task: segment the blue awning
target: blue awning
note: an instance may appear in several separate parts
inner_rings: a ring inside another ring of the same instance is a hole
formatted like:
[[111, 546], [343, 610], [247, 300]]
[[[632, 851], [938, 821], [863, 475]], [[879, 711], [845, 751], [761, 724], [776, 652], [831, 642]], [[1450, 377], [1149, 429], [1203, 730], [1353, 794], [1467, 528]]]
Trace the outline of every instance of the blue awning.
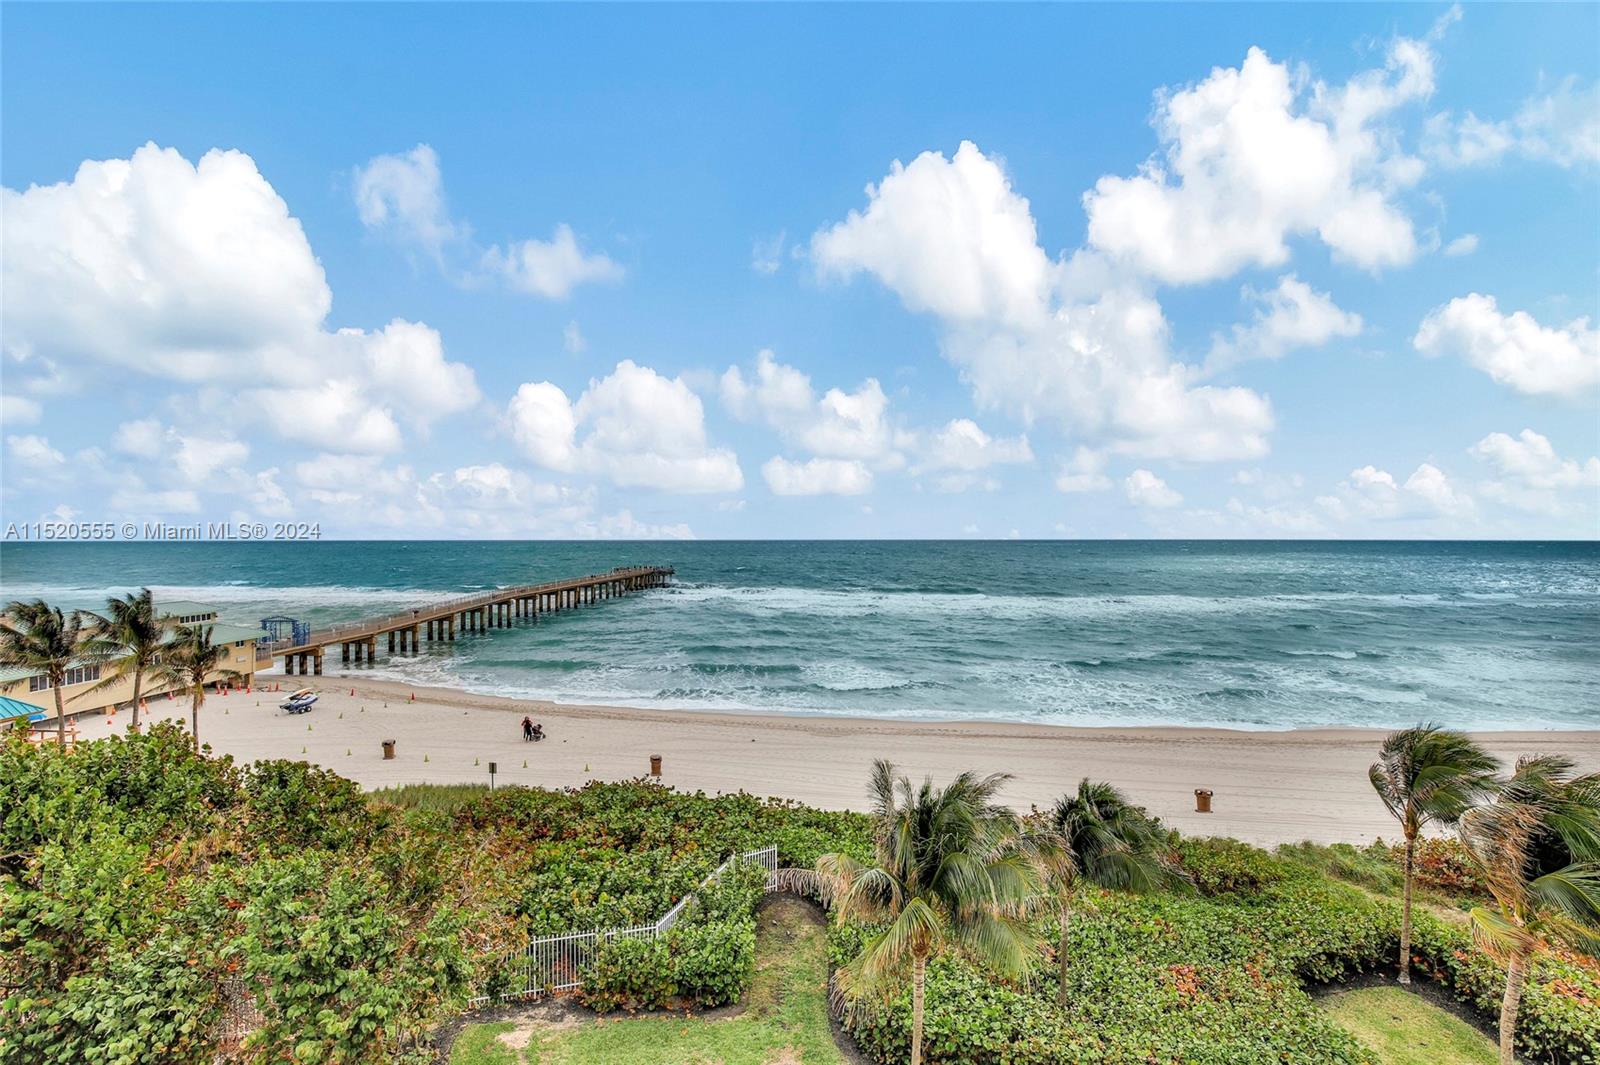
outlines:
[[39, 706], [0, 695], [0, 722], [10, 721], [20, 718], [25, 718], [31, 721], [40, 720], [46, 716], [46, 711]]

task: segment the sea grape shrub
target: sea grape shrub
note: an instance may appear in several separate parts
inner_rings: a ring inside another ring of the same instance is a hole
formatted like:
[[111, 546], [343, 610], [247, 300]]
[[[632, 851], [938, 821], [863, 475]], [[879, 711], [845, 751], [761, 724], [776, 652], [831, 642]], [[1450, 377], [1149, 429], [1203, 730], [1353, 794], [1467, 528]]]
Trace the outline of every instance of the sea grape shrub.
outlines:
[[0, 865], [0, 1031], [0, 1063], [189, 1063], [216, 1059], [227, 988], [242, 979], [257, 991], [268, 1020], [252, 1053], [260, 1060], [392, 1061], [465, 997], [474, 977], [472, 959], [515, 937], [497, 858], [441, 832], [419, 836], [402, 821], [390, 826], [364, 808], [353, 785], [321, 771], [284, 763], [262, 763], [244, 770], [196, 751], [183, 731], [158, 723], [147, 734], [82, 743], [71, 753], [12, 740], [0, 746], [0, 826], [7, 858]]
[[15, 735], [0, 745], [0, 900], [0, 1032], [0, 1062], [186, 1062], [209, 1056], [208, 1026], [220, 1008], [214, 991], [222, 966], [219, 915], [205, 895], [209, 868], [239, 849], [224, 829], [239, 800], [236, 771], [228, 759], [201, 759], [182, 730], [158, 723], [147, 735], [81, 744], [70, 754], [53, 745], [34, 747]]
[[55, 747], [47, 751], [28, 743], [20, 732], [10, 734], [0, 746], [0, 873], [16, 873], [23, 857], [47, 842], [71, 843], [100, 824], [114, 823], [118, 834], [141, 842], [203, 832], [239, 802], [238, 773], [230, 758], [200, 758], [186, 732], [170, 722], [158, 722], [142, 736], [110, 738], [80, 745], [69, 755]]
[[695, 889], [691, 903], [685, 909], [682, 920], [691, 924], [706, 924], [750, 919], [765, 895], [768, 873], [764, 866], [753, 862], [731, 864], [713, 883]]
[[754, 974], [756, 931], [754, 919], [747, 917], [742, 920], [729, 920], [675, 927], [667, 937], [675, 996], [705, 1007], [727, 1005], [738, 1001], [750, 984]]
[[[951, 952], [933, 958], [926, 972], [926, 1010], [924, 1020], [924, 1053], [927, 1063], [971, 1065], [1039, 1065], [1061, 1061], [1097, 1060], [1091, 1048], [1098, 1038], [1090, 1026], [1069, 1019], [1046, 998], [997, 980]], [[911, 995], [908, 982], [886, 1000], [864, 999], [848, 1007], [840, 1019], [863, 1052], [873, 1060], [886, 1063], [907, 1061], [910, 1047]], [[851, 941], [857, 938], [840, 928], [830, 932], [830, 955], [852, 957], [847, 948], [835, 945], [842, 932]]]
[[328, 770], [300, 762], [281, 760], [258, 761], [244, 771], [243, 782], [253, 835], [271, 849], [285, 854], [311, 847], [338, 850], [377, 834], [386, 819], [369, 806], [358, 785]]
[[754, 975], [755, 926], [754, 913], [765, 893], [766, 869], [753, 863], [731, 865], [715, 883], [695, 889], [694, 898], [667, 934], [653, 938], [613, 938], [599, 944], [585, 974], [581, 997], [585, 1003], [602, 1012], [618, 1009], [652, 1009], [663, 1005], [713, 1007], [736, 1002], [747, 989]]
[[449, 902], [418, 910], [396, 907], [384, 876], [366, 864], [351, 864], [323, 850], [254, 863], [245, 879], [238, 953], [242, 973], [256, 996], [264, 1021], [246, 1043], [248, 1050], [270, 1060], [390, 1061], [404, 1048], [405, 1038], [469, 988], [473, 972], [461, 936], [473, 915]]
[[1284, 878], [1287, 866], [1258, 848], [1228, 838], [1185, 838], [1178, 843], [1177, 851], [1181, 867], [1196, 890], [1203, 896], [1253, 895]]
[[[1418, 886], [1454, 897], [1480, 900], [1489, 898], [1481, 872], [1459, 840], [1447, 837], [1428, 837], [1418, 841], [1415, 858], [1415, 874]], [[1403, 847], [1395, 846], [1393, 850], [1396, 864], [1403, 863]]]
[[601, 1013], [622, 1009], [655, 1009], [670, 1001], [674, 995], [670, 953], [665, 940], [650, 938], [615, 938], [603, 942], [597, 946], [583, 975], [583, 985], [577, 994], [584, 1004]]
[[527, 919], [531, 934], [540, 935], [651, 923], [687, 893], [714, 868], [720, 859], [698, 851], [686, 857], [676, 857], [666, 847], [631, 853], [564, 840], [529, 849], [515, 856], [520, 893], [517, 912]]
[[584, 972], [580, 998], [587, 1005], [602, 1013], [624, 1008], [632, 1010], [690, 1006], [713, 1007], [735, 1003], [749, 986], [754, 974], [755, 922], [749, 918], [699, 924], [681, 923], [659, 938], [612, 938], [599, 945]]
[[776, 844], [781, 864], [810, 866], [818, 855], [843, 847], [864, 857], [871, 847], [867, 819], [860, 815], [813, 810], [795, 803], [759, 799], [746, 794], [708, 796], [701, 792], [683, 793], [647, 780], [616, 783], [593, 782], [564, 792], [509, 787], [460, 805], [449, 820], [458, 834], [501, 847], [521, 888], [515, 909], [534, 935], [644, 924], [655, 920], [731, 854]]
[[462, 830], [504, 833], [528, 844], [546, 840], [580, 841], [588, 846], [626, 852], [664, 848], [677, 857], [700, 851], [714, 856], [713, 866], [729, 853], [777, 844], [782, 864], [809, 866], [818, 855], [843, 848], [853, 853], [870, 847], [869, 820], [860, 814], [817, 810], [788, 800], [762, 799], [743, 793], [709, 796], [702, 792], [681, 792], [647, 779], [616, 783], [593, 781], [582, 787], [557, 791], [510, 787], [461, 805], [453, 817]]
[[[930, 1061], [1019, 1065], [1073, 1062], [1313, 1063], [1339, 1065], [1370, 1061], [1365, 1051], [1325, 1016], [1302, 987], [1302, 980], [1330, 979], [1371, 968], [1388, 955], [1395, 933], [1388, 908], [1350, 887], [1282, 864], [1260, 852], [1250, 855], [1228, 848], [1228, 865], [1251, 868], [1261, 886], [1254, 894], [1126, 896], [1095, 891], [1085, 895], [1069, 930], [1068, 1007], [1056, 1006], [1058, 967], [1047, 953], [1025, 985], [1007, 985], [951, 951], [929, 967], [926, 1029]], [[902, 993], [887, 1002], [859, 1002], [843, 1022], [875, 1059], [885, 1062], [903, 1060], [909, 1046], [910, 995]], [[834, 925], [829, 936], [830, 957], [836, 962], [853, 957], [870, 929]], [[1046, 942], [1056, 941], [1054, 918], [1043, 921]]]
[[[1523, 994], [1516, 1035], [1517, 1050], [1528, 1059], [1558, 1065], [1597, 1065], [1600, 1061], [1600, 962], [1570, 954], [1546, 953], [1535, 955]], [[1505, 969], [1474, 947], [1469, 929], [1422, 912], [1413, 921], [1413, 968], [1449, 989], [1458, 998], [1489, 1018], [1498, 1015], [1505, 986]]]
[[220, 1012], [218, 989], [224, 964], [214, 911], [194, 900], [195, 882], [186, 876], [174, 885], [155, 863], [149, 845], [123, 837], [113, 824], [101, 823], [76, 844], [46, 844], [30, 857], [20, 875], [6, 878], [0, 910], [0, 982], [8, 988], [0, 1004], [0, 1062], [78, 1063], [83, 1062], [185, 1062], [206, 1060], [210, 1053], [209, 1027]]

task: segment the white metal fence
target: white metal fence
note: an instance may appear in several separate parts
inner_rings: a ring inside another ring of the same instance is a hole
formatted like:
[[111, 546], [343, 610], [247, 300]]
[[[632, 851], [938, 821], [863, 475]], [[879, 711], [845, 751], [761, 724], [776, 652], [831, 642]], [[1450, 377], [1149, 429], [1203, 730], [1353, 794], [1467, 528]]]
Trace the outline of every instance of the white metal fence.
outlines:
[[[606, 942], [625, 939], [654, 939], [667, 933], [677, 922], [693, 897], [692, 892], [680, 900], [654, 924], [623, 928], [601, 929], [541, 937], [531, 940], [524, 950], [506, 955], [501, 962], [501, 972], [510, 974], [513, 988], [498, 994], [501, 1000], [537, 998], [549, 993], [574, 989], [582, 985], [582, 973], [600, 946]], [[778, 866], [777, 846], [767, 847], [732, 855], [702, 880], [698, 886], [702, 888], [715, 882], [734, 865], [758, 864], [767, 870], [769, 888]], [[486, 1005], [492, 996], [485, 995], [472, 999], [471, 1006]]]

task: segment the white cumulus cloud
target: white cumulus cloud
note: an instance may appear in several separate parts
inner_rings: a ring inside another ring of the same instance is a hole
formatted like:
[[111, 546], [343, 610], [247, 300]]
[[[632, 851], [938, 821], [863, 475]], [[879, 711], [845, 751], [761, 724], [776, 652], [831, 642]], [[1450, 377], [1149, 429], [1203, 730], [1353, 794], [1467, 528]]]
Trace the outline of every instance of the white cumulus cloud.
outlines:
[[1034, 457], [1026, 436], [1004, 438], [992, 436], [970, 419], [961, 418], [952, 420], [928, 438], [917, 467], [919, 471], [944, 469], [971, 472], [1002, 464], [1018, 464], [1031, 462]]
[[1456, 486], [1441, 469], [1424, 461], [1402, 484], [1388, 471], [1369, 465], [1353, 470], [1339, 487], [1338, 495], [1318, 500], [1331, 515], [1342, 516], [1351, 509], [1366, 516], [1384, 519], [1413, 519], [1445, 516], [1460, 517], [1470, 515], [1474, 509], [1473, 500]]
[[1560, 457], [1547, 437], [1530, 429], [1525, 429], [1515, 437], [1499, 432], [1491, 433], [1470, 448], [1471, 455], [1488, 463], [1503, 477], [1527, 487], [1539, 489], [1558, 489], [1582, 487], [1600, 487], [1600, 457], [1592, 456], [1584, 461]]
[[1462, 167], [1493, 164], [1512, 154], [1565, 167], [1600, 164], [1600, 81], [1583, 88], [1576, 77], [1568, 77], [1549, 93], [1528, 98], [1513, 118], [1498, 121], [1482, 119], [1470, 111], [1459, 119], [1447, 112], [1430, 117], [1424, 135], [1424, 151], [1434, 160], [1446, 166]]
[[0, 426], [17, 426], [37, 423], [42, 416], [42, 408], [39, 402], [28, 397], [11, 394], [0, 394]]
[[1278, 359], [1291, 350], [1320, 346], [1337, 337], [1353, 337], [1361, 332], [1364, 323], [1359, 315], [1339, 308], [1328, 294], [1315, 291], [1292, 274], [1281, 277], [1276, 288], [1261, 293], [1247, 287], [1243, 294], [1255, 307], [1250, 323], [1235, 325], [1229, 335], [1216, 335], [1206, 364], [1209, 370], [1215, 371], [1252, 358]]
[[1065, 493], [1097, 492], [1109, 489], [1112, 485], [1111, 479], [1104, 472], [1107, 460], [1105, 453], [1079, 446], [1071, 458], [1063, 463], [1055, 482], [1056, 489]]
[[1198, 383], [1196, 372], [1173, 359], [1168, 350], [1168, 328], [1159, 304], [1148, 293], [1106, 274], [1105, 264], [1092, 255], [1064, 263], [1051, 260], [1039, 245], [1029, 203], [1014, 192], [1000, 164], [966, 141], [951, 158], [927, 151], [907, 165], [896, 163], [882, 183], [868, 187], [869, 206], [813, 236], [812, 253], [823, 276], [873, 275], [895, 292], [909, 308], [932, 312], [945, 325], [944, 354], [961, 369], [981, 407], [1000, 410], [1028, 422], [1050, 417], [1072, 433], [1108, 441], [1116, 449], [1139, 455], [1207, 460], [1255, 457], [1265, 452], [1273, 418], [1266, 398], [1244, 388], [1219, 388]]
[[668, 378], [625, 359], [605, 378], [593, 380], [574, 403], [551, 382], [523, 383], [509, 404], [508, 416], [513, 437], [532, 461], [551, 470], [600, 474], [619, 486], [646, 487], [676, 493], [736, 491], [744, 482], [734, 452], [708, 445], [701, 401], [681, 378]]
[[777, 494], [857, 494], [871, 488], [871, 469], [898, 469], [905, 461], [899, 445], [910, 441], [910, 435], [895, 431], [889, 416], [889, 400], [876, 379], [869, 378], [852, 392], [834, 386], [818, 397], [807, 374], [777, 360], [770, 350], [762, 350], [751, 373], [731, 365], [718, 380], [723, 406], [740, 420], [763, 423], [773, 429], [787, 446], [810, 453], [811, 460], [802, 462], [776, 457], [762, 468], [767, 483]]
[[485, 273], [501, 278], [512, 289], [556, 300], [566, 299], [578, 285], [595, 282], [616, 282], [624, 276], [624, 268], [602, 253], [584, 253], [570, 225], [558, 224], [550, 241], [528, 239], [508, 244], [504, 249], [497, 245], [490, 247], [483, 255], [481, 267]]
[[[243, 392], [268, 426], [288, 437], [329, 441], [346, 432], [374, 450], [393, 450], [402, 441], [397, 416], [416, 429], [470, 406], [479, 397], [470, 367], [447, 361], [438, 334], [424, 325], [396, 320], [379, 332], [325, 328], [332, 295], [302, 228], [247, 154], [213, 150], [193, 165], [174, 150], [147, 144], [127, 159], [83, 162], [71, 182], [0, 192], [4, 218], [3, 276], [7, 299], [5, 350], [19, 361], [49, 360], [69, 374], [109, 366], [188, 384]], [[321, 390], [308, 382], [320, 380], [339, 393], [336, 404], [325, 401], [302, 413], [294, 405]]]
[[1600, 381], [1600, 331], [1591, 326], [1586, 316], [1560, 327], [1544, 326], [1524, 311], [1502, 314], [1493, 296], [1472, 293], [1433, 310], [1422, 320], [1412, 342], [1417, 350], [1427, 357], [1458, 355], [1502, 384], [1522, 393], [1570, 396], [1593, 389]]
[[[554, 300], [564, 300], [581, 284], [621, 280], [625, 269], [601, 252], [585, 253], [568, 223], [557, 224], [550, 240], [526, 239], [483, 247], [472, 239], [471, 224], [451, 218], [446, 203], [438, 154], [430, 145], [420, 144], [406, 153], [378, 155], [355, 170], [353, 189], [359, 218], [370, 229], [389, 232], [427, 252], [445, 270], [463, 284], [492, 279], [514, 290]], [[457, 269], [445, 252], [454, 251], [453, 258], [469, 260], [467, 270]]]
[[444, 245], [464, 235], [460, 227], [450, 219], [444, 200], [438, 155], [430, 145], [420, 143], [407, 153], [378, 155], [354, 172], [354, 192], [360, 219], [368, 228], [393, 230], [438, 257]]
[[1181, 504], [1183, 499], [1181, 494], [1167, 485], [1161, 478], [1149, 470], [1140, 468], [1133, 471], [1124, 481], [1124, 488], [1127, 499], [1137, 506], [1163, 509], [1175, 507]]
[[65, 455], [50, 444], [46, 437], [32, 434], [12, 435], [6, 438], [7, 454], [11, 462], [19, 464], [26, 468], [37, 471], [47, 471], [64, 466], [66, 462]]
[[1251, 48], [1239, 68], [1216, 68], [1200, 83], [1159, 97], [1154, 122], [1164, 150], [1132, 177], [1105, 176], [1085, 196], [1089, 244], [1155, 278], [1179, 285], [1223, 278], [1246, 266], [1279, 266], [1289, 259], [1288, 238], [1314, 234], [1338, 256], [1368, 269], [1401, 265], [1416, 257], [1418, 246], [1411, 221], [1396, 203], [1394, 193], [1420, 176], [1419, 166], [1393, 148], [1393, 137], [1378, 123], [1400, 106], [1427, 97], [1433, 89], [1433, 57], [1426, 43], [1401, 38], [1390, 48], [1385, 69], [1362, 72], [1342, 87], [1311, 83], [1258, 48]]
[[872, 490], [873, 473], [865, 464], [854, 460], [815, 458], [802, 462], [792, 461], [776, 455], [762, 465], [762, 474], [771, 491], [781, 496], [859, 495]]

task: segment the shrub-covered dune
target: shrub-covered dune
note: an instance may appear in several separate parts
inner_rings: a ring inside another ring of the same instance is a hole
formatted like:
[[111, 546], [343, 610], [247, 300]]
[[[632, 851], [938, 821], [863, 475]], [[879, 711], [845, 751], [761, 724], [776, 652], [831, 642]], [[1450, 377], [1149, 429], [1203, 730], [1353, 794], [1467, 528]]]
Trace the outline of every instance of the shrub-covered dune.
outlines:
[[[196, 753], [182, 730], [160, 724], [144, 735], [84, 743], [70, 753], [7, 739], [0, 755], [0, 1063], [197, 1063], [215, 1060], [377, 1062], [432, 1060], [431, 1033], [478, 997], [516, 989], [500, 959], [534, 935], [653, 922], [732, 852], [776, 844], [782, 865], [809, 868], [825, 853], [871, 857], [870, 819], [742, 795], [706, 797], [639, 781], [552, 792], [533, 789], [406, 791], [370, 796], [330, 772], [282, 760], [246, 766]], [[1024, 978], [1005, 980], [955, 946], [937, 953], [927, 969], [926, 1061], [966, 1065], [1077, 1062], [1371, 1062], [1371, 1054], [1318, 1007], [1309, 989], [1356, 974], [1393, 970], [1400, 916], [1390, 852], [1287, 849], [1277, 857], [1232, 841], [1167, 837], [1184, 884], [1139, 896], [1082, 887], [1072, 903], [1065, 1002], [1058, 1001], [1057, 918], [1047, 907], [1029, 918], [1044, 948]], [[761, 875], [744, 872], [705, 890], [666, 939], [613, 942], [585, 961], [583, 1000], [596, 1009], [732, 1003], [750, 988]], [[1591, 1065], [1600, 1060], [1600, 975], [1590, 958], [1546, 953], [1534, 964], [1516, 1035], [1528, 1060]], [[1414, 969], [1487, 1015], [1498, 1009], [1505, 971], [1475, 948], [1464, 923], [1421, 908], [1413, 937]], [[844, 1022], [868, 1056], [886, 1063], [907, 1060], [911, 994], [902, 986], [854, 1002]], [[1442, 854], [1427, 896], [1438, 907], [1465, 905], [1477, 888]], [[834, 921], [827, 936], [833, 962], [847, 963], [873, 928]]]

